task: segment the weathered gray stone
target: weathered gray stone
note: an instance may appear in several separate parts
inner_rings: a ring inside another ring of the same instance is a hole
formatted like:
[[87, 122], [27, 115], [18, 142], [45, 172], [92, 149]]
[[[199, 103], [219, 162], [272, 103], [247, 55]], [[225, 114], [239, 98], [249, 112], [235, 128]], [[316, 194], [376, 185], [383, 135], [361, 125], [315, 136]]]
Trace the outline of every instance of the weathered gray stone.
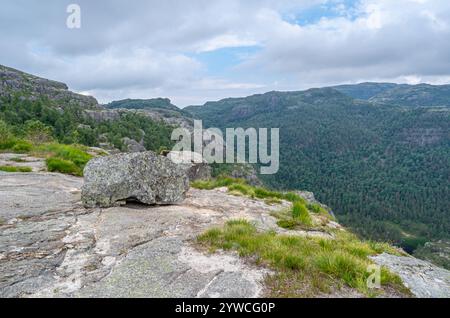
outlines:
[[[0, 177], [0, 217], [4, 220], [0, 224], [0, 297], [203, 297], [226, 296], [258, 297], [263, 295], [263, 279], [267, 270], [246, 264], [238, 255], [223, 253], [209, 255], [195, 249], [192, 245], [194, 238], [207, 229], [221, 224], [231, 218], [248, 218], [258, 222], [264, 222], [271, 212], [280, 207], [266, 205], [263, 201], [242, 197], [235, 197], [219, 191], [190, 190], [185, 201], [181, 205], [159, 206], [148, 206], [132, 204], [104, 209], [83, 209], [80, 203], [80, 187], [83, 179], [55, 174], [41, 173], [37, 174], [5, 174]], [[222, 282], [228, 277], [233, 278], [221, 288], [216, 282]], [[23, 202], [19, 207], [12, 202]]]
[[178, 203], [184, 199], [185, 194], [189, 188], [189, 180], [185, 169], [165, 157], [156, 155], [155, 153], [149, 151], [140, 153], [122, 154], [97, 158], [90, 161], [86, 166], [84, 170], [84, 184], [82, 188], [82, 200], [85, 207], [109, 207], [115, 205], [118, 201], [133, 200], [146, 204], [169, 204]]
[[145, 146], [143, 144], [143, 140], [142, 140], [139, 142], [136, 141], [136, 140], [128, 138], [129, 137], [125, 137], [121, 139], [125, 147], [127, 152], [131, 153], [138, 152], [145, 152], [146, 150]]
[[194, 152], [186, 151], [172, 151], [167, 154], [167, 156], [170, 160], [175, 163], [183, 166], [187, 170], [188, 176], [190, 181], [201, 180], [207, 180], [211, 179], [211, 168], [208, 163], [204, 160], [200, 154]]
[[411, 257], [406, 257], [391, 255], [385, 253], [371, 258], [378, 264], [384, 266], [401, 277], [406, 287], [408, 287], [415, 296], [421, 298], [450, 298], [450, 271], [438, 267], [428, 262]]

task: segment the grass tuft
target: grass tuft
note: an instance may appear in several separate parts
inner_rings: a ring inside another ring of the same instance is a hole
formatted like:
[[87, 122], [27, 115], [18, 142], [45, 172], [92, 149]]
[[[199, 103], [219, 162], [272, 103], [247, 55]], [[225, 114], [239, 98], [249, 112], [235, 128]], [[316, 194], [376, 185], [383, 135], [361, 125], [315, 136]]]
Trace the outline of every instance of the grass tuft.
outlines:
[[0, 171], [9, 172], [24, 172], [24, 173], [28, 172], [32, 172], [32, 168], [30, 167], [24, 167], [26, 166], [21, 167], [11, 166], [0, 166]]
[[[226, 223], [223, 228], [215, 228], [208, 231], [198, 237], [197, 242], [214, 253], [217, 249], [230, 250], [236, 250], [241, 256], [250, 257], [258, 263], [272, 268], [286, 283], [285, 288], [292, 286], [303, 286], [302, 290], [289, 291], [298, 296], [309, 296], [329, 291], [330, 286], [338, 287], [342, 284], [355, 289], [369, 297], [378, 293], [368, 289], [366, 282], [369, 275], [368, 266], [372, 264], [368, 256], [378, 254], [377, 250], [373, 249], [371, 244], [359, 241], [355, 236], [348, 233], [337, 234], [335, 241], [321, 238], [309, 238], [296, 236], [280, 235], [273, 232], [258, 232], [255, 226], [246, 220], [231, 220]], [[400, 278], [383, 268], [381, 276], [381, 283], [383, 287], [393, 288], [401, 292], [405, 291]], [[272, 290], [272, 297], [285, 293], [279, 290]], [[276, 289], [282, 288], [280, 284]]]
[[311, 226], [312, 224], [312, 220], [310, 215], [309, 214], [308, 210], [302, 202], [297, 201], [293, 203], [292, 211], [292, 215], [293, 219], [298, 221], [302, 224], [307, 226]]

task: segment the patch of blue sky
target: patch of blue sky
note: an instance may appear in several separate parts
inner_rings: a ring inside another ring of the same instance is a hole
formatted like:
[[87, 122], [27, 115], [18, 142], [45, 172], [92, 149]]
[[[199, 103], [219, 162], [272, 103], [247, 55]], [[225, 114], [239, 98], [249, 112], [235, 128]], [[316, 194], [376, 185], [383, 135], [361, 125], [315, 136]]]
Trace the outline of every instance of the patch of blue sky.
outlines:
[[257, 53], [262, 50], [262, 46], [243, 46], [241, 47], [233, 47], [223, 48], [212, 51], [203, 52], [192, 54], [191, 53], [191, 57], [194, 58], [205, 66], [207, 70], [208, 75], [214, 76], [218, 76], [231, 75], [235, 70], [234, 68], [243, 62]]
[[319, 22], [321, 19], [325, 18], [330, 19], [340, 17], [345, 17], [349, 19], [355, 19], [357, 16], [357, 10], [356, 10], [359, 0], [328, 0], [321, 4], [315, 5], [305, 9], [302, 9], [296, 12], [290, 12], [283, 14], [283, 19], [290, 23], [294, 23], [303, 26], [305, 26]]

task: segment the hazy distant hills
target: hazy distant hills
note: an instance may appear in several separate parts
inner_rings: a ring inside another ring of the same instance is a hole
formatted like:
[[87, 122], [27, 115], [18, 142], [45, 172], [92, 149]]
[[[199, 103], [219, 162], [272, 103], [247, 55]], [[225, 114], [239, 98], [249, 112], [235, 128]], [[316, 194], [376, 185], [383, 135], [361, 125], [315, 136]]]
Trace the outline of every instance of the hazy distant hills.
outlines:
[[413, 85], [385, 83], [360, 83], [362, 84], [334, 86], [333, 88], [351, 97], [358, 99], [368, 100], [375, 103], [383, 103], [409, 107], [429, 107], [450, 106], [450, 85], [435, 85], [423, 84]]
[[377, 95], [392, 89], [400, 85], [389, 83], [372, 83], [368, 82], [370, 83], [365, 83], [334, 86], [333, 88], [353, 98], [359, 99], [368, 100]]

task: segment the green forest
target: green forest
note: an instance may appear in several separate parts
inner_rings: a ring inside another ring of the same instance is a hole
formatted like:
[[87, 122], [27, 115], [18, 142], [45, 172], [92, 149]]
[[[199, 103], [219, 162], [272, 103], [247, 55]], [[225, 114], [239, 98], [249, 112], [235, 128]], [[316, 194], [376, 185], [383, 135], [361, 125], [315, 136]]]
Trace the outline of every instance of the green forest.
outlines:
[[[24, 99], [17, 95], [12, 97], [4, 97], [0, 102], [0, 123], [16, 138], [28, 140], [36, 138], [40, 138], [42, 142], [55, 141], [65, 144], [80, 144], [88, 146], [98, 146], [102, 142], [107, 142], [119, 150], [124, 150], [122, 138], [127, 137], [138, 141], [143, 140], [146, 149], [157, 151], [162, 148], [169, 148], [172, 144], [170, 137], [173, 127], [141, 115], [130, 112], [121, 114], [120, 118], [113, 120], [97, 121], [87, 116], [83, 109], [75, 106], [67, 105], [62, 109], [57, 107], [55, 102], [43, 97], [37, 100]], [[0, 147], [7, 147], [5, 143], [6, 137], [0, 143]]]
[[188, 108], [194, 117], [204, 119], [204, 126], [215, 127], [280, 127], [280, 170], [276, 175], [261, 176], [266, 184], [277, 189], [302, 189], [314, 192], [318, 200], [332, 207], [340, 222], [348, 226], [365, 238], [390, 241], [400, 245], [410, 252], [430, 240], [448, 238], [450, 233], [450, 141], [449, 134], [450, 112], [448, 108], [406, 108], [393, 105], [377, 104], [351, 98], [332, 88], [310, 90], [303, 92], [274, 92], [242, 98], [229, 99]]

